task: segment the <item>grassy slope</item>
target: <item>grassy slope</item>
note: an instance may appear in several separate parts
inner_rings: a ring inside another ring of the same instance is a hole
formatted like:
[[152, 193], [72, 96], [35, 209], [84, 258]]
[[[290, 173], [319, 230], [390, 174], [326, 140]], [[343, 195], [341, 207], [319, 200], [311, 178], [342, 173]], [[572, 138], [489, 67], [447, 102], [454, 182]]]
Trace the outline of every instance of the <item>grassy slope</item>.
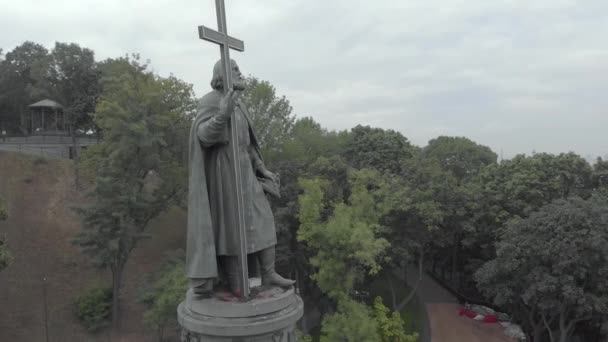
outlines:
[[[0, 152], [0, 195], [8, 201], [9, 219], [0, 224], [0, 234], [5, 236], [14, 258], [14, 263], [0, 274], [0, 341], [45, 341], [43, 291], [43, 277], [47, 278], [49, 341], [108, 341], [107, 336], [103, 333], [94, 336], [86, 333], [72, 315], [72, 299], [85, 288], [95, 284], [109, 284], [109, 272], [95, 270], [88, 259], [81, 254], [70, 242], [80, 228], [80, 222], [70, 208], [81, 202], [84, 197], [73, 188], [73, 174], [71, 162], [62, 160], [48, 160], [6, 152]], [[173, 209], [156, 219], [150, 226], [151, 239], [143, 241], [133, 253], [127, 268], [123, 295], [124, 341], [141, 341], [154, 339], [152, 334], [145, 335], [146, 328], [142, 326], [141, 317], [144, 308], [135, 301], [138, 287], [143, 283], [146, 274], [155, 270], [162, 260], [165, 252], [179, 248], [184, 248], [185, 218], [183, 210]]]

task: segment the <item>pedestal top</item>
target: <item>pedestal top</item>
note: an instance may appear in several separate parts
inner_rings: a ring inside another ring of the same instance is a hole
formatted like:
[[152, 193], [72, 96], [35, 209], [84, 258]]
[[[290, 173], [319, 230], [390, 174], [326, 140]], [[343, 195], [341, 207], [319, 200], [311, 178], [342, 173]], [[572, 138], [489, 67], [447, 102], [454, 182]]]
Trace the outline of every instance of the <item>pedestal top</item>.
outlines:
[[186, 305], [192, 312], [200, 315], [224, 318], [251, 317], [267, 314], [279, 311], [296, 303], [296, 296], [293, 288], [285, 289], [274, 287], [267, 288], [260, 287], [252, 289], [252, 298], [246, 301], [242, 301], [238, 298], [227, 292], [216, 292], [211, 298], [201, 298], [193, 293], [191, 288], [188, 292], [186, 298]]
[[255, 296], [247, 301], [241, 301], [231, 295], [219, 293], [210, 298], [201, 298], [193, 294], [191, 290], [187, 293], [186, 300], [178, 306], [178, 320], [181, 326], [188, 331], [207, 336], [230, 336], [234, 337], [253, 336], [258, 336], [286, 329], [295, 329], [295, 323], [303, 316], [303, 303], [301, 298], [297, 296], [293, 288], [285, 289], [275, 287], [266, 289], [261, 288], [256, 292], [251, 293]]

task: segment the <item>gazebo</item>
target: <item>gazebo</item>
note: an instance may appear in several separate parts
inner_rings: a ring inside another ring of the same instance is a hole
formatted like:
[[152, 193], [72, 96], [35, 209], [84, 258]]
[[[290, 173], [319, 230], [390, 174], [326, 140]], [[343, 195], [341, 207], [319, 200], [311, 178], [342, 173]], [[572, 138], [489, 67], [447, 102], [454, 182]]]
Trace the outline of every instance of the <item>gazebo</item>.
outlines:
[[61, 104], [49, 99], [45, 99], [28, 106], [30, 110], [30, 117], [26, 126], [30, 134], [39, 134], [60, 135], [66, 133], [66, 118]]

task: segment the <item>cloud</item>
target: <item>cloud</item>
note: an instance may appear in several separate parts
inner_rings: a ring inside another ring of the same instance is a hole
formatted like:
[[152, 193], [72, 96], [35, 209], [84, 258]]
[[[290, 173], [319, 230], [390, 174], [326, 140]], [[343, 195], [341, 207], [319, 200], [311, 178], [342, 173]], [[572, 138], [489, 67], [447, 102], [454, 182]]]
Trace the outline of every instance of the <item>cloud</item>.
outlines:
[[[312, 116], [327, 128], [344, 129], [363, 124], [399, 130], [414, 142], [422, 145], [439, 134], [467, 136], [508, 156], [533, 150], [557, 153], [572, 150], [584, 155], [604, 155], [608, 153], [608, 142], [602, 138], [608, 128], [607, 101], [604, 93], [608, 64], [608, 47], [602, 40], [608, 33], [608, 22], [604, 18], [608, 5], [604, 0], [546, 0], [524, 1], [442, 0], [382, 1], [336, 0], [332, 1], [226, 0], [229, 33], [245, 41], [246, 52], [233, 54], [244, 71], [273, 83], [279, 93], [287, 96], [299, 116]], [[185, 0], [178, 2], [163, 0], [143, 2], [132, 0], [67, 0], [56, 2], [0, 0], [0, 30], [11, 33], [0, 36], [0, 47], [8, 51], [25, 40], [33, 40], [51, 47], [54, 41], [75, 42], [93, 49], [100, 59], [136, 52], [150, 59], [155, 70], [164, 75], [171, 73], [193, 84], [199, 96], [207, 91], [213, 63], [219, 56], [217, 46], [198, 40], [196, 28], [200, 23], [215, 28], [214, 0]]]

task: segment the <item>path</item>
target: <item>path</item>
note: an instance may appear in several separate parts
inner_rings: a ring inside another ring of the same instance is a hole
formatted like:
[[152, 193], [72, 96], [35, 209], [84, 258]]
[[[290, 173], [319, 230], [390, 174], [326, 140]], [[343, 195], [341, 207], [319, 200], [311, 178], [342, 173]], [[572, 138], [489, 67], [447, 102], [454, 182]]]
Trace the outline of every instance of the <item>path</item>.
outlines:
[[[428, 317], [430, 332], [430, 340], [428, 333], [422, 332], [421, 342], [516, 342], [503, 334], [503, 328], [498, 324], [490, 324], [478, 322], [464, 316], [459, 316], [458, 313], [460, 306], [456, 298], [450, 293], [439, 285], [430, 277], [424, 272], [416, 294], [425, 305]], [[415, 284], [418, 276], [417, 268], [411, 265], [407, 272], [408, 276], [407, 282], [412, 288]]]

